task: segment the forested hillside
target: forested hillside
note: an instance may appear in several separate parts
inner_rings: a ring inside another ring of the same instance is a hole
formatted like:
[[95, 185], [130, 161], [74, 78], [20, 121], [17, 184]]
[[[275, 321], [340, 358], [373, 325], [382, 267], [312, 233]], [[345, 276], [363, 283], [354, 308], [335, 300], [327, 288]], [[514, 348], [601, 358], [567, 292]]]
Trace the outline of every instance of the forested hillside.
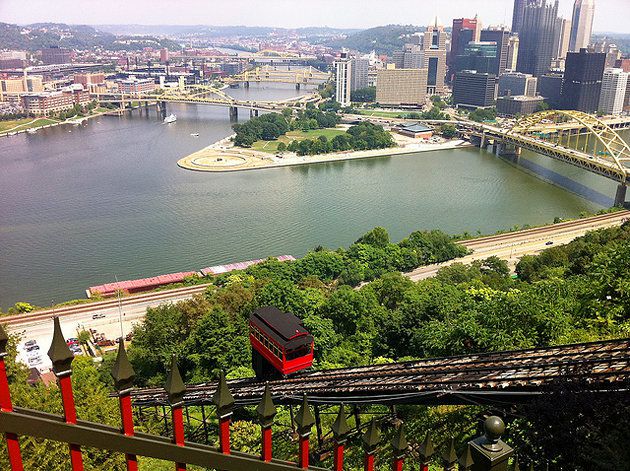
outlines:
[[404, 44], [408, 42], [412, 34], [419, 32], [423, 32], [426, 28], [412, 25], [387, 25], [369, 29], [352, 34], [343, 39], [336, 40], [327, 42], [326, 44], [336, 49], [343, 47], [367, 53], [374, 50], [379, 54], [392, 54], [394, 50], [401, 49]]
[[0, 23], [0, 47], [8, 49], [34, 51], [53, 46], [64, 47], [77, 50], [99, 47], [109, 50], [140, 50], [145, 47], [152, 47], [156, 48], [165, 47], [174, 50], [181, 49], [180, 45], [172, 40], [159, 38], [152, 36], [116, 36], [110, 33], [100, 31], [90, 26], [82, 25], [71, 25], [52, 23], [40, 23], [23, 26], [5, 23]]

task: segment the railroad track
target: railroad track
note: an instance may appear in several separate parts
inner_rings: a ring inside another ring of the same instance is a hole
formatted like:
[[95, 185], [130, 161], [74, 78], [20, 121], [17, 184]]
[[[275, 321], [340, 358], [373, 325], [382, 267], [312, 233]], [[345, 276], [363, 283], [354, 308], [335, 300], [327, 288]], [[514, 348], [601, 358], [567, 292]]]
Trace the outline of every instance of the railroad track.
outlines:
[[[514, 403], [554, 388], [559, 381], [572, 382], [574, 387], [613, 390], [627, 389], [630, 378], [630, 339], [616, 340], [514, 351], [437, 358], [410, 362], [365, 366], [324, 371], [308, 371], [283, 379], [269, 381], [276, 403], [297, 403], [305, 393], [314, 404], [349, 404], [391, 404], [406, 403], [421, 404], [495, 402]], [[262, 395], [266, 383], [250, 378], [228, 382], [238, 405], [250, 405], [257, 403]], [[187, 405], [210, 404], [216, 388], [216, 383], [204, 383], [189, 386], [185, 398]], [[136, 389], [132, 394], [135, 404], [141, 406], [163, 405], [168, 403], [164, 388]]]
[[[42, 310], [32, 313], [9, 316], [2, 318], [2, 323], [9, 326], [31, 323], [40, 320], [46, 320], [56, 316], [64, 316], [73, 315], [90, 312], [102, 309], [114, 308], [118, 308], [118, 299], [104, 301], [90, 302], [85, 304]], [[124, 297], [119, 300], [122, 307], [139, 303], [144, 302], [168, 300], [171, 298], [186, 295], [192, 295], [202, 293], [212, 283], [185, 287]]]
[[526, 238], [531, 238], [531, 236], [567, 232], [573, 231], [582, 227], [587, 228], [593, 225], [600, 224], [609, 221], [613, 222], [619, 220], [620, 224], [626, 221], [630, 220], [630, 211], [623, 211], [591, 217], [584, 219], [574, 220], [536, 228], [484, 237], [461, 241], [460, 244], [470, 248], [491, 243], [498, 243], [508, 240], [514, 240]]

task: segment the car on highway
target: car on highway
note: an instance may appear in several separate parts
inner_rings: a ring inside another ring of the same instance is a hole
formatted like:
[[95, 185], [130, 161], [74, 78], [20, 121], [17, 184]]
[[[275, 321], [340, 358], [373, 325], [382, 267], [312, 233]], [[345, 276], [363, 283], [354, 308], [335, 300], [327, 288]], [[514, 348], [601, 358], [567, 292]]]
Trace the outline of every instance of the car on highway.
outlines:
[[77, 344], [79, 343], [78, 338], [68, 338], [66, 341], [66, 343], [68, 346]]
[[39, 356], [34, 356], [27, 359], [29, 366], [32, 366], [37, 365], [42, 363], [42, 359], [41, 356], [37, 355]]
[[29, 347], [37, 344], [36, 340], [29, 340], [25, 342], [25, 347]]
[[31, 345], [26, 347], [25, 349], [27, 353], [35, 352], [40, 350], [40, 348], [36, 343], [35, 345]]
[[92, 319], [99, 319], [107, 317], [104, 315], [106, 314], [99, 313], [92, 315]]
[[548, 246], [553, 245], [553, 241], [548, 241], [544, 244]]

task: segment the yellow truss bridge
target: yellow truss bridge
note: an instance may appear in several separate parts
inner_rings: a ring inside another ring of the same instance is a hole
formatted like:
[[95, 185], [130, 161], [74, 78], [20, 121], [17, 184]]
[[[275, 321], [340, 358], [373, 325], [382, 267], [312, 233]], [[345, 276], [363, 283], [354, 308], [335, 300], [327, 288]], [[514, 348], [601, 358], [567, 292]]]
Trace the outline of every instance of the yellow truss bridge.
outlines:
[[523, 148], [585, 169], [613, 180], [619, 183], [615, 200], [616, 205], [624, 203], [627, 186], [630, 182], [630, 147], [608, 123], [596, 117], [579, 111], [567, 110], [551, 110], [532, 114], [520, 119], [511, 128], [502, 128], [489, 124], [466, 122], [461, 121], [457, 122], [463, 134], [473, 135], [480, 139], [480, 147], [485, 147], [489, 144], [493, 144], [493, 150], [498, 154], [512, 153], [518, 155]]
[[315, 85], [326, 82], [333, 76], [329, 73], [321, 71], [312, 67], [289, 69], [278, 69], [272, 66], [261, 66], [224, 79], [224, 82], [229, 84], [246, 83], [244, 84], [265, 82], [276, 83], [289, 83], [299, 85]]
[[194, 85], [181, 88], [164, 90], [159, 93], [154, 92], [135, 94], [107, 93], [93, 96], [101, 102], [120, 103], [121, 107], [133, 103], [161, 102], [194, 103], [221, 106], [232, 108], [245, 108], [253, 110], [269, 111], [280, 110], [287, 108], [303, 108], [309, 103], [319, 104], [321, 97], [316, 92], [285, 100], [267, 101], [237, 100], [221, 90], [213, 87], [201, 85]]

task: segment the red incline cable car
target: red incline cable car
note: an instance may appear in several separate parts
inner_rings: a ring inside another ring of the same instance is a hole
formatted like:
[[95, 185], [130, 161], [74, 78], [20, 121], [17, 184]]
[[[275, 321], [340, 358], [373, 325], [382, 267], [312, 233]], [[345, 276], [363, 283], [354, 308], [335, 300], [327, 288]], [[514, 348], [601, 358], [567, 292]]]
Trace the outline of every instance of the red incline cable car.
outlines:
[[293, 314], [283, 312], [274, 307], [263, 307], [253, 312], [250, 316], [249, 322], [250, 332], [250, 340], [252, 347], [253, 367], [257, 377], [261, 379], [290, 374], [311, 366], [313, 361], [313, 337], [304, 327], [301, 320]]

